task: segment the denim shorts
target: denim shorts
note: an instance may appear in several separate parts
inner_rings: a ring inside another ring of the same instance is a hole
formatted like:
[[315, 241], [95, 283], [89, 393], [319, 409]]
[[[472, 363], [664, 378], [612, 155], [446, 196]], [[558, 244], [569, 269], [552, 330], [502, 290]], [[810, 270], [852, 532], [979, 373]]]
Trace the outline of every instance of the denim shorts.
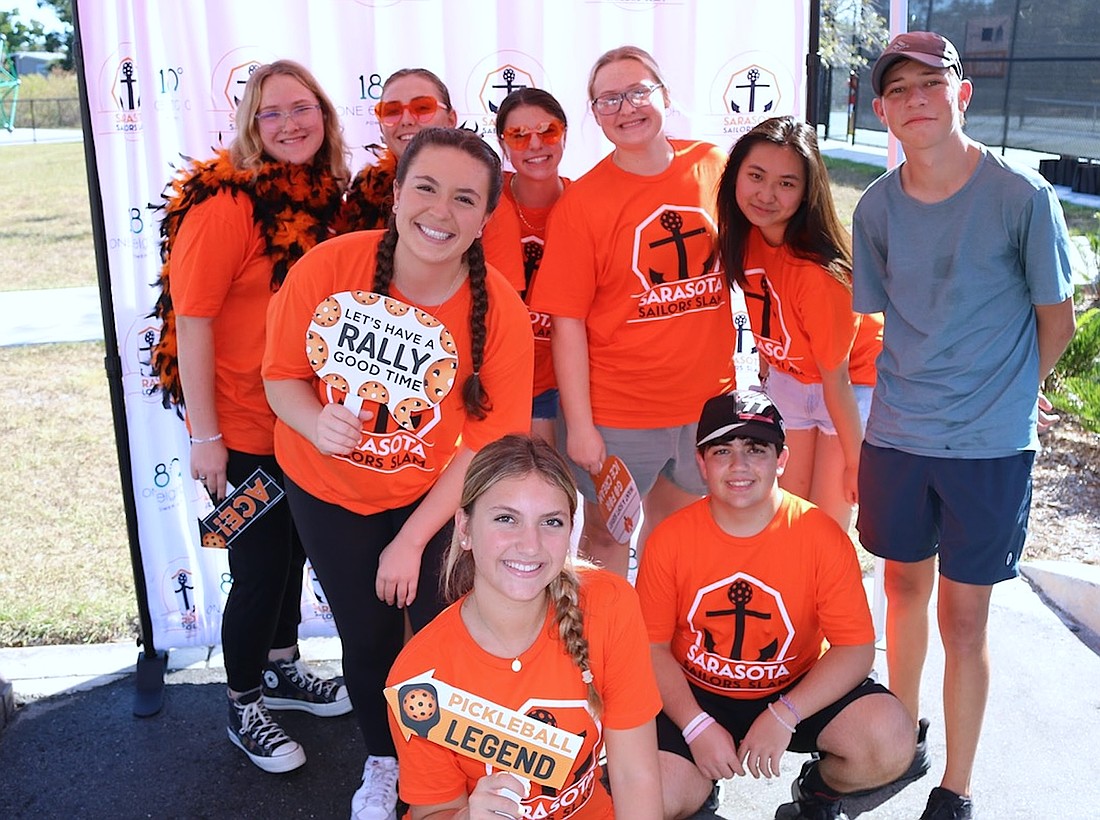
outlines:
[[533, 398], [532, 407], [532, 420], [551, 420], [556, 419], [558, 415], [559, 397], [559, 390], [556, 388], [551, 388], [543, 392]]
[[916, 563], [938, 554], [940, 574], [959, 583], [988, 585], [1015, 577], [1026, 534], [1032, 492], [1031, 473], [1035, 452], [1023, 451], [1004, 458], [982, 459], [940, 458], [916, 455], [864, 443], [862, 447], [858, 483], [860, 503], [857, 523], [861, 544], [870, 552], [885, 559]]
[[[836, 431], [825, 404], [821, 382], [804, 384], [787, 373], [773, 368], [769, 372], [763, 386], [765, 392], [778, 408], [788, 430], [803, 430], [818, 429], [827, 435], [836, 435]], [[852, 385], [862, 423], [865, 428], [870, 409], [873, 387], [864, 385]]]

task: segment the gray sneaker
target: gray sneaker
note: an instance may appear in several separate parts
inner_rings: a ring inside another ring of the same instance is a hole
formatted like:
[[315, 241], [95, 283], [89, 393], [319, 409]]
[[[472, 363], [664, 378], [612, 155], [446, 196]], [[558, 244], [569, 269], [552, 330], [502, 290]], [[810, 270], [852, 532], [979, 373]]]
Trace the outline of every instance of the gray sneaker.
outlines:
[[243, 702], [228, 698], [228, 723], [227, 732], [230, 740], [243, 751], [255, 765], [264, 771], [272, 773], [288, 772], [303, 765], [306, 760], [305, 752], [299, 744], [288, 736], [269, 714], [259, 691], [242, 695]]
[[263, 672], [263, 697], [268, 708], [272, 710], [291, 710], [304, 711], [319, 717], [332, 717], [346, 714], [353, 708], [342, 678], [324, 679], [319, 677], [296, 655], [294, 659], [287, 661], [268, 661]]

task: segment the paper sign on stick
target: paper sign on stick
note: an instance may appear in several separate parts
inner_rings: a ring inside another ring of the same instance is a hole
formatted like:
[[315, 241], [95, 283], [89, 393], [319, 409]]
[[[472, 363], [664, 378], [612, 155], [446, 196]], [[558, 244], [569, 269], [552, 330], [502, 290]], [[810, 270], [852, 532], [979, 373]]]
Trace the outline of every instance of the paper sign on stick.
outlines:
[[384, 694], [407, 742], [413, 734], [471, 759], [553, 788], [562, 788], [581, 750], [583, 741], [581, 737], [435, 679], [433, 669], [402, 683], [385, 689]]
[[641, 511], [641, 498], [636, 484], [625, 464], [617, 456], [609, 455], [605, 460], [600, 472], [593, 477], [597, 498], [597, 503], [601, 517], [612, 536], [620, 544], [628, 543], [639, 520]]
[[227, 497], [199, 522], [200, 540], [203, 547], [219, 549], [229, 548], [238, 535], [281, 500], [285, 493], [275, 480], [261, 468], [257, 468], [238, 488], [227, 483]]
[[411, 419], [442, 401], [453, 388], [458, 366], [457, 351], [452, 334], [439, 320], [422, 310], [393, 298], [366, 291], [343, 291], [331, 295], [318, 304], [306, 335], [306, 351], [310, 364], [319, 377], [333, 388], [345, 394], [344, 406], [358, 415], [364, 401], [372, 402], [410, 432], [416, 428]]

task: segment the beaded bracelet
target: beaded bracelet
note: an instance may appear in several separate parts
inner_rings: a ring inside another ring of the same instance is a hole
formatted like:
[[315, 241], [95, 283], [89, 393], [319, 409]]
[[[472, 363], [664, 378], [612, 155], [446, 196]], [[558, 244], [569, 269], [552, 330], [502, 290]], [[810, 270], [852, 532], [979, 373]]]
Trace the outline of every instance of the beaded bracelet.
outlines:
[[796, 729], [785, 720], [782, 717], [774, 707], [773, 703], [768, 703], [767, 708], [773, 717], [789, 732], [793, 734], [795, 733]]
[[685, 734], [685, 742], [689, 744], [699, 737], [702, 733], [712, 725], [716, 723], [715, 719], [711, 715], [706, 715], [704, 719], [697, 724], [691, 731]]
[[800, 712], [786, 694], [780, 694], [779, 699], [780, 703], [787, 707], [795, 718], [796, 725], [802, 721], [802, 718]]
[[223, 435], [219, 432], [213, 436], [206, 438], [190, 438], [190, 442], [192, 445], [216, 442], [222, 439]]

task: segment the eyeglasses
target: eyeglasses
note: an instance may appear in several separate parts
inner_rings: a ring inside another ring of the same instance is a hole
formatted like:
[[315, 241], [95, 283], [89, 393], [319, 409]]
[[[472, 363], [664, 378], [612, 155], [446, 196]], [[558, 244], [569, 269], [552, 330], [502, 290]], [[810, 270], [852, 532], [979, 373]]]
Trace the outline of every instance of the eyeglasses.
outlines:
[[618, 93], [604, 95], [593, 100], [591, 104], [596, 114], [607, 115], [618, 113], [624, 100], [628, 101], [634, 108], [640, 108], [650, 104], [650, 99], [655, 92], [664, 86], [660, 84], [643, 84], [637, 87]]
[[277, 131], [283, 128], [286, 120], [291, 119], [298, 125], [310, 125], [316, 120], [321, 111], [321, 106], [317, 104], [297, 106], [289, 111], [270, 110], [257, 113], [254, 118], [262, 129], [269, 131]]
[[376, 104], [374, 111], [380, 122], [386, 125], [395, 125], [401, 121], [403, 114], [406, 109], [419, 123], [426, 123], [436, 114], [439, 109], [449, 110], [447, 105], [431, 96], [418, 96], [405, 103], [398, 100], [382, 101]]
[[564, 135], [566, 126], [560, 120], [552, 119], [552, 120], [540, 123], [533, 128], [522, 126], [515, 126], [504, 129], [501, 138], [513, 150], [525, 150], [530, 146], [532, 135], [538, 135], [541, 143], [550, 145], [559, 143]]

